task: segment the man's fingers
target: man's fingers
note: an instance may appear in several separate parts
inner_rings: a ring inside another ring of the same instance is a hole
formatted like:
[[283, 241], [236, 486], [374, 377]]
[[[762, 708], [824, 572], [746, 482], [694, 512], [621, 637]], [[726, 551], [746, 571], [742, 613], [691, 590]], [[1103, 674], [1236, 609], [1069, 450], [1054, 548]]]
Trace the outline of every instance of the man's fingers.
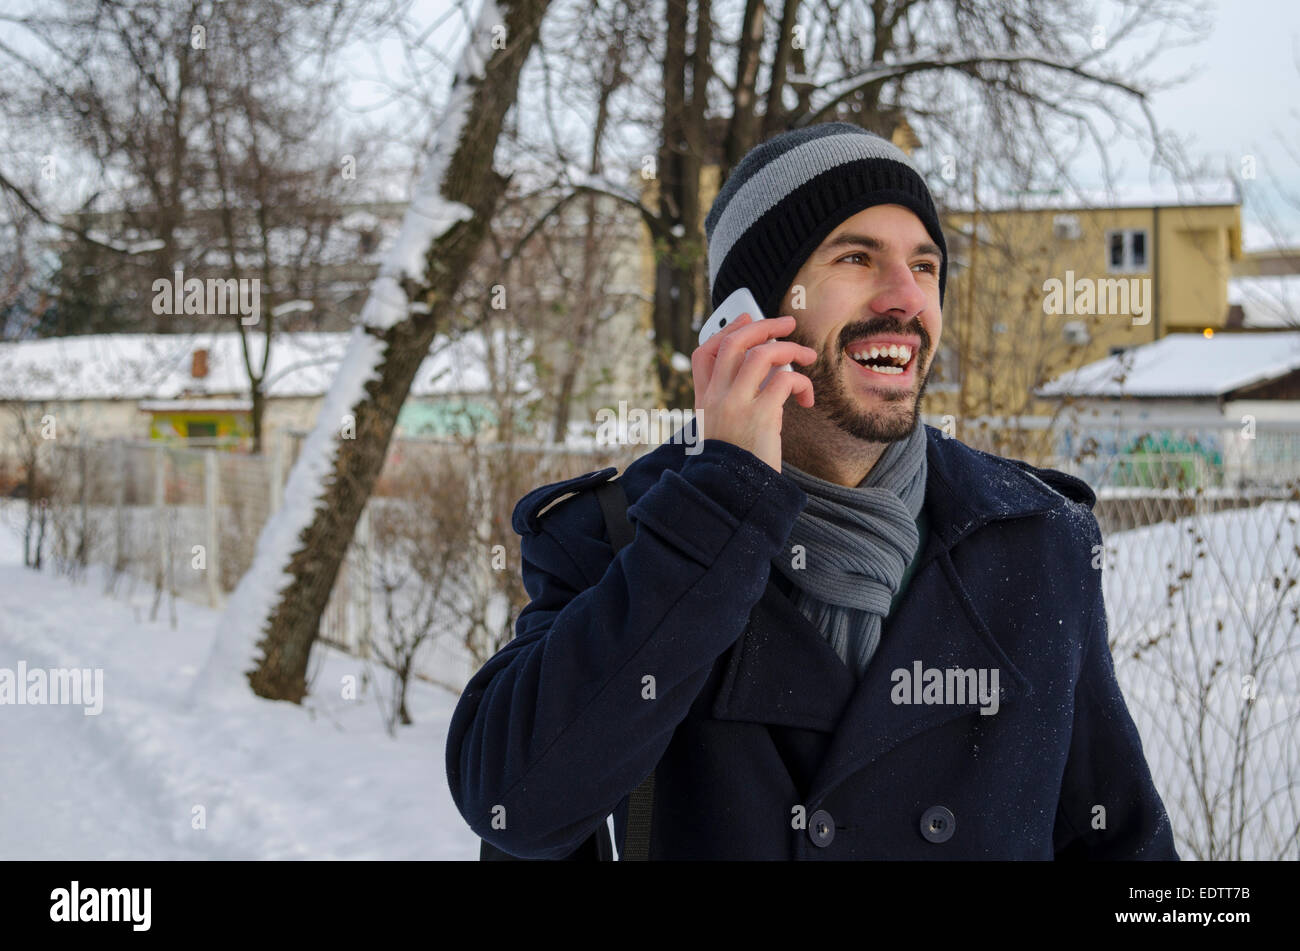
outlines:
[[732, 385], [757, 388], [772, 368], [788, 363], [796, 362], [803, 364], [812, 363], [816, 358], [816, 351], [792, 341], [774, 340], [752, 348], [746, 353], [744, 361], [734, 378]]
[[[792, 331], [794, 327], [794, 317], [783, 317], [760, 320], [753, 324], [744, 326], [720, 342], [717, 358], [714, 364], [714, 377], [720, 377], [725, 380], [734, 380], [749, 351], [772, 338], [782, 336]], [[776, 365], [789, 362], [789, 358], [782, 358]]]
[[738, 328], [748, 325], [753, 319], [747, 312], [708, 339], [694, 351], [691, 357], [693, 381], [698, 401], [703, 395], [714, 374], [718, 348], [724, 339]]
[[791, 371], [778, 371], [772, 375], [772, 379], [764, 386], [755, 402], [757, 407], [764, 410], [782, 407], [792, 394], [797, 396], [799, 404], [810, 409], [814, 404], [815, 396], [812, 381], [805, 375]]

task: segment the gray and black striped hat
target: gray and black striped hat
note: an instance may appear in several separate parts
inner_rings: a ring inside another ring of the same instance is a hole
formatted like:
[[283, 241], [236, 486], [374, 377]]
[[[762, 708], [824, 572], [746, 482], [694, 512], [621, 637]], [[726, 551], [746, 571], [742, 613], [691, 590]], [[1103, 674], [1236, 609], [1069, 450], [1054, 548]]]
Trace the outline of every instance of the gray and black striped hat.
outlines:
[[749, 287], [766, 317], [774, 317], [787, 290], [809, 256], [840, 223], [869, 206], [898, 203], [914, 212], [943, 253], [939, 276], [940, 300], [942, 304], [947, 268], [946, 245], [930, 190], [912, 160], [892, 143], [857, 126], [843, 122], [831, 122], [782, 133], [752, 148], [733, 170], [714, 201], [705, 221], [712, 309], [739, 287]]

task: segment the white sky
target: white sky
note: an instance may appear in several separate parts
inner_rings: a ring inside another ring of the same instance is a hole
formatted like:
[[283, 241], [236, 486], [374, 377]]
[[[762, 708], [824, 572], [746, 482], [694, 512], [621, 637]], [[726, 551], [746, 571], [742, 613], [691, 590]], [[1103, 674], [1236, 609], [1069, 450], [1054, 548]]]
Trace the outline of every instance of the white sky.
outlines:
[[[1185, 141], [1192, 156], [1206, 159], [1214, 170], [1230, 168], [1241, 177], [1243, 156], [1254, 155], [1257, 179], [1243, 181], [1244, 202], [1243, 213], [1249, 226], [1267, 213], [1282, 218], [1281, 226], [1292, 234], [1300, 236], [1300, 5], [1293, 0], [1221, 0], [1214, 4], [1212, 32], [1203, 43], [1162, 53], [1155, 65], [1158, 75], [1171, 77], [1194, 70], [1194, 75], [1179, 87], [1155, 95], [1152, 108], [1160, 124]], [[1117, 166], [1122, 165], [1121, 183], [1146, 184], [1149, 180], [1147, 155], [1135, 147], [1118, 144], [1111, 155]], [[1292, 195], [1292, 207], [1285, 207], [1279, 196], [1279, 188]]]

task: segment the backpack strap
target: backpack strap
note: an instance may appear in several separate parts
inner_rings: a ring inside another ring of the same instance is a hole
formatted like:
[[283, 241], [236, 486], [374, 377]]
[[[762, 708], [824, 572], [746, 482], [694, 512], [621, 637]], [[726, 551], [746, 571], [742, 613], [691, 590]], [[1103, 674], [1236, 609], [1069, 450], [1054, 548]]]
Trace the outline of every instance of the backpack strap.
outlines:
[[[647, 861], [654, 785], [654, 771], [632, 793], [629, 800], [628, 826], [625, 844], [620, 859], [624, 861]], [[627, 503], [626, 494], [617, 482], [604, 481], [594, 488], [615, 553], [634, 539], [634, 530], [626, 515]], [[571, 861], [595, 860], [602, 861], [613, 861], [615, 844], [608, 817], [597, 831], [564, 860]], [[484, 840], [480, 840], [480, 860], [523, 861], [492, 846]], [[599, 474], [607, 478], [611, 468]]]
[[[624, 849], [619, 858], [623, 861], [647, 861], [651, 826], [654, 785], [654, 771], [630, 794]], [[626, 515], [627, 499], [620, 483], [616, 480], [600, 484], [595, 489], [602, 511], [611, 543], [615, 553], [634, 539], [634, 530]], [[607, 860], [605, 855], [604, 828], [598, 835], [602, 860]]]
[[596, 486], [594, 490], [600, 505], [612, 546], [616, 553], [634, 539], [634, 530], [626, 515], [627, 499], [619, 480], [604, 482]]

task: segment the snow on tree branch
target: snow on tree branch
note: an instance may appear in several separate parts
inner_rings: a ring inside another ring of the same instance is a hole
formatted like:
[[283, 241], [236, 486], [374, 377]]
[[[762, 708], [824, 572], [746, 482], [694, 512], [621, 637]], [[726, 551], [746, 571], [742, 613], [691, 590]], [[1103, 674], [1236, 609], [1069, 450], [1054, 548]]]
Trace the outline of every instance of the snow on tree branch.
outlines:
[[409, 317], [409, 301], [401, 282], [408, 280], [424, 286], [427, 253], [435, 241], [457, 223], [473, 216], [471, 208], [442, 197], [447, 168], [458, 147], [471, 110], [475, 80], [482, 80], [502, 18], [495, 0], [484, 0], [479, 16], [458, 60], [450, 97], [398, 237], [384, 259], [312, 431], [303, 446], [285, 487], [282, 506], [268, 521], [259, 537], [253, 563], [229, 599], [209, 660], [196, 679], [188, 702], [218, 703], [248, 694], [244, 673], [257, 666], [258, 641], [281, 592], [291, 581], [289, 564], [302, 545], [301, 537], [312, 523], [335, 466], [339, 440], [355, 407], [365, 399], [365, 385], [375, 377], [386, 355], [386, 344], [371, 331], [385, 329]]

